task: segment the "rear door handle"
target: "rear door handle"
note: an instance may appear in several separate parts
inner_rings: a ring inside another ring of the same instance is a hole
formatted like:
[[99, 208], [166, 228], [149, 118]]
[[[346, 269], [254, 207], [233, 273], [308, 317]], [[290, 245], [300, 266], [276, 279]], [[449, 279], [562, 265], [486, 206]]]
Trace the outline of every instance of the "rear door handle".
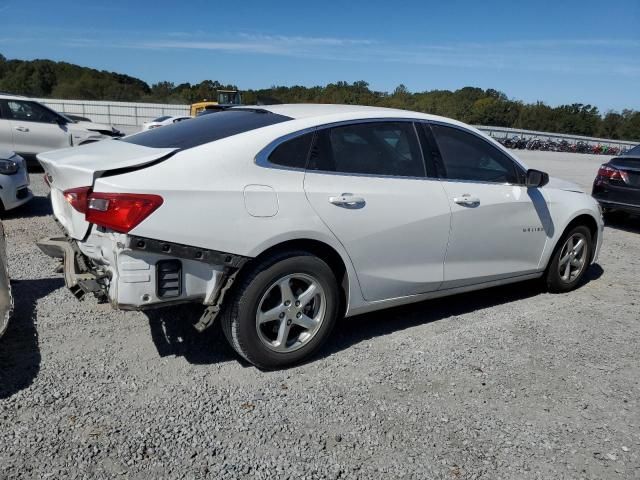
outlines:
[[29, 132], [29, 128], [21, 126], [17, 126], [16, 128], [15, 126], [15, 130], [22, 132]]
[[362, 208], [366, 203], [365, 199], [361, 197], [355, 196], [350, 193], [344, 193], [338, 196], [333, 196], [329, 197], [329, 202], [334, 205], [347, 208]]
[[478, 206], [480, 203], [480, 199], [476, 197], [474, 197], [469, 194], [464, 194], [460, 197], [455, 197], [453, 200], [455, 203], [464, 206]]

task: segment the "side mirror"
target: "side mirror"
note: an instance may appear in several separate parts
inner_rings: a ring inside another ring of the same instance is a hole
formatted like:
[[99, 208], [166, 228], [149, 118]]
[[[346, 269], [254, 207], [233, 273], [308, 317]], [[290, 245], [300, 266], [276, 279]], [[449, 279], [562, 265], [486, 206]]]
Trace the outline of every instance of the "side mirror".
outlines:
[[536, 188], [537, 187], [541, 187], [545, 185], [549, 182], [549, 175], [546, 173], [538, 170], [532, 169], [528, 169], [526, 175], [526, 179], [525, 186], [530, 187]]

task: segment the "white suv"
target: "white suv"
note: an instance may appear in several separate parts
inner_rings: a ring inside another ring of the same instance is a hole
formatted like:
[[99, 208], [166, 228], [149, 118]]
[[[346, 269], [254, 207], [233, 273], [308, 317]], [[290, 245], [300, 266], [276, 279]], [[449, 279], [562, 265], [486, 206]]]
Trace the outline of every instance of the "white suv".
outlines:
[[113, 127], [106, 125], [74, 121], [34, 100], [25, 97], [5, 94], [0, 94], [0, 149], [15, 152], [29, 162], [35, 162], [35, 156], [39, 153], [46, 151], [84, 144], [121, 135]]
[[79, 297], [90, 291], [121, 309], [143, 309], [184, 302], [198, 302], [208, 307], [196, 326], [200, 330], [208, 327], [219, 312], [226, 336], [238, 353], [260, 367], [275, 368], [303, 360], [326, 340], [337, 318], [446, 295], [541, 277], [552, 291], [563, 292], [577, 287], [601, 245], [603, 224], [597, 202], [574, 185], [551, 179], [545, 173], [530, 169], [500, 145], [478, 131], [453, 120], [408, 111], [336, 105], [279, 105], [266, 107], [234, 108], [112, 141], [38, 155], [50, 183], [53, 210], [65, 231], [65, 237], [43, 240], [38, 244], [47, 255], [64, 258], [65, 282]]

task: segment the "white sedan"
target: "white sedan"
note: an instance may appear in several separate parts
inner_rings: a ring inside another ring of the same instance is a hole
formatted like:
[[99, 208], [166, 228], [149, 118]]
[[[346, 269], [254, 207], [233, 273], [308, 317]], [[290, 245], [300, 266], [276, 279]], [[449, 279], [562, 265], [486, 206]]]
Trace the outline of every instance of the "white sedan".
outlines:
[[201, 331], [219, 317], [228, 341], [241, 356], [261, 368], [277, 368], [299, 362], [317, 350], [328, 337], [337, 319], [403, 304], [540, 277], [552, 292], [566, 292], [578, 286], [590, 264], [596, 260], [604, 226], [597, 202], [568, 182], [549, 180], [548, 174], [530, 169], [499, 144], [473, 128], [451, 119], [400, 110], [340, 105], [279, 105], [260, 107], [240, 107], [117, 140], [38, 155], [51, 187], [53, 210], [69, 238], [45, 239], [38, 244], [46, 254], [64, 259], [66, 283], [79, 298], [90, 292], [121, 309], [142, 309], [186, 302], [203, 303], [207, 308], [195, 327]]
[[149, 122], [145, 122], [143, 125], [142, 131], [145, 131], [160, 127], [166, 126], [186, 120], [193, 118], [189, 116], [178, 116], [180, 117], [172, 116], [161, 116]]
[[29, 188], [30, 183], [25, 160], [21, 157], [13, 152], [0, 149], [0, 212], [10, 210], [26, 203], [34, 196]]

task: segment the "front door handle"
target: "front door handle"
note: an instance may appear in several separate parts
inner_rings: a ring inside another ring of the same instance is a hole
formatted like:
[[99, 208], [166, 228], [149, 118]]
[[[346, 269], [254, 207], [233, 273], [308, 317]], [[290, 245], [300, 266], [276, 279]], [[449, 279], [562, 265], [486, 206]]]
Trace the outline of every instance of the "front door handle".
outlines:
[[464, 194], [460, 197], [455, 197], [453, 200], [455, 203], [463, 206], [474, 207], [479, 205], [480, 203], [480, 199], [476, 197], [474, 197], [469, 194]]
[[351, 208], [353, 209], [358, 208], [362, 208], [366, 203], [365, 199], [361, 197], [355, 196], [350, 193], [344, 193], [338, 196], [333, 196], [329, 197], [329, 202], [334, 205], [346, 208]]
[[15, 130], [22, 132], [29, 132], [29, 128], [22, 126], [17, 126], [16, 128], [15, 126]]

